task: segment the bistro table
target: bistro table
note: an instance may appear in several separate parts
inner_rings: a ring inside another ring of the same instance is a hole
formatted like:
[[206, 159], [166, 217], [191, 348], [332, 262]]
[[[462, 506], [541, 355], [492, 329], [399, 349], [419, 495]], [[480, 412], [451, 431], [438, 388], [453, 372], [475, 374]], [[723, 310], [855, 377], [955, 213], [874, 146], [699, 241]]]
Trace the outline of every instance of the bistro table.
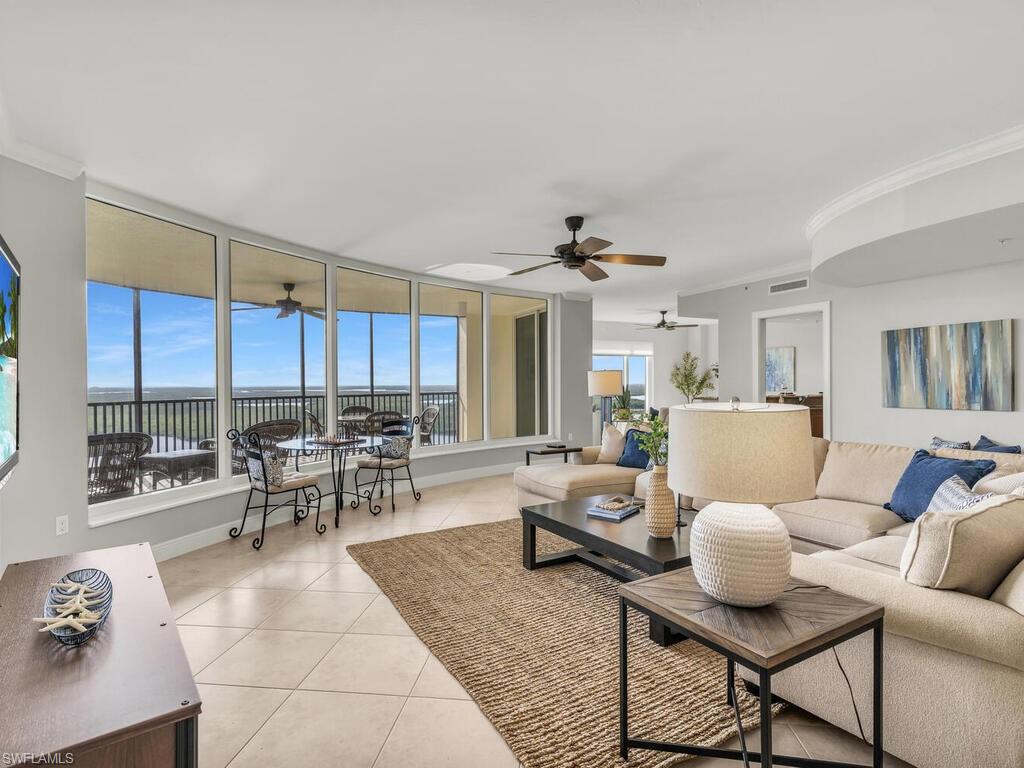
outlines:
[[198, 472], [201, 478], [206, 473], [215, 474], [216, 456], [215, 450], [201, 449], [180, 449], [161, 452], [144, 454], [138, 458], [138, 470], [141, 475], [147, 472], [165, 474], [169, 479], [172, 488], [176, 477], [183, 485], [188, 483], [193, 472]]
[[357, 509], [363, 499], [367, 500], [372, 515], [379, 515], [382, 507], [373, 503], [373, 493], [377, 482], [382, 480], [382, 471], [378, 467], [378, 472], [373, 484], [366, 493], [344, 489], [344, 476], [348, 455], [375, 454], [382, 459], [382, 447], [389, 442], [387, 438], [379, 436], [362, 436], [343, 440], [337, 443], [318, 442], [313, 436], [278, 442], [277, 448], [286, 452], [300, 454], [304, 453], [329, 452], [331, 459], [331, 467], [332, 489], [336, 502], [335, 527], [340, 527], [340, 514], [346, 495], [354, 497], [350, 504], [353, 509]]

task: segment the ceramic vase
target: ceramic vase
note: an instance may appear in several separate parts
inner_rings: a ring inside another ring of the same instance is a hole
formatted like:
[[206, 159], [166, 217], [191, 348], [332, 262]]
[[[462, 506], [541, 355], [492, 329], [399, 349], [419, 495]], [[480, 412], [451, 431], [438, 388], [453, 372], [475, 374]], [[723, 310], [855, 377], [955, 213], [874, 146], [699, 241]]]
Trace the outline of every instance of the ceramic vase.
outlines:
[[791, 558], [791, 542], [785, 525], [771, 510], [761, 505], [714, 502], [700, 511], [694, 521], [690, 538], [691, 563], [696, 580], [707, 594], [720, 602], [739, 607], [760, 607], [774, 602], [784, 591], [790, 574]]
[[674, 535], [676, 528], [676, 502], [673, 492], [667, 487], [667, 467], [662, 465], [655, 465], [648, 485], [645, 509], [646, 525], [651, 536], [658, 538], [669, 538]]

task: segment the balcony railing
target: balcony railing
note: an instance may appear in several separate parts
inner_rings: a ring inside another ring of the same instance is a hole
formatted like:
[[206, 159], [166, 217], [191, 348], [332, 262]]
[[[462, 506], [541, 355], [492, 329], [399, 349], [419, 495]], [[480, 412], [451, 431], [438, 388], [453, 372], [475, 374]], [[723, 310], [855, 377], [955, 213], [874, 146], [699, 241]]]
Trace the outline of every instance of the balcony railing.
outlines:
[[[214, 398], [194, 398], [141, 401], [91, 402], [87, 404], [88, 434], [141, 431], [153, 437], [153, 453], [197, 447], [202, 440], [215, 439], [219, 436], [216, 421], [216, 402]], [[393, 410], [408, 416], [418, 416], [428, 405], [437, 405], [440, 410], [432, 435], [432, 444], [451, 444], [459, 441], [458, 392], [421, 392], [419, 409], [411, 410], [411, 393], [351, 393], [338, 396], [337, 414], [350, 405], [366, 406], [372, 410]], [[261, 421], [289, 418], [305, 422], [302, 397], [295, 395], [279, 396], [267, 395], [232, 398], [233, 426], [241, 430]], [[310, 395], [305, 398], [305, 408], [326, 424], [326, 399], [324, 395]]]

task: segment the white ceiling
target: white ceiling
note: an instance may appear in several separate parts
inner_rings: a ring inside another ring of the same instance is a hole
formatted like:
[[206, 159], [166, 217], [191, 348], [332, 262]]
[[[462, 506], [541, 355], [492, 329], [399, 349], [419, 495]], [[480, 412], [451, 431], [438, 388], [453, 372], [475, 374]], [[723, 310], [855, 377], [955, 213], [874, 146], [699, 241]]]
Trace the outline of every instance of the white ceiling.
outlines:
[[584, 232], [615, 241], [614, 250], [667, 255], [666, 269], [608, 266], [612, 279], [596, 284], [556, 267], [498, 284], [545, 290], [593, 291], [598, 320], [656, 319], [635, 309], [674, 306], [674, 293], [809, 260], [803, 228], [812, 212], [850, 188], [913, 161], [1024, 122], [1018, 82], [1024, 67], [1024, 3], [936, 0], [817, 2], [729, 0], [508, 0], [504, 2], [198, 2], [0, 2], [0, 88], [15, 138], [80, 161], [100, 180], [224, 221], [362, 260], [416, 269], [454, 260], [528, 267], [535, 260], [489, 256], [491, 250], [545, 251], [568, 238], [561, 219], [577, 212], [588, 217]]

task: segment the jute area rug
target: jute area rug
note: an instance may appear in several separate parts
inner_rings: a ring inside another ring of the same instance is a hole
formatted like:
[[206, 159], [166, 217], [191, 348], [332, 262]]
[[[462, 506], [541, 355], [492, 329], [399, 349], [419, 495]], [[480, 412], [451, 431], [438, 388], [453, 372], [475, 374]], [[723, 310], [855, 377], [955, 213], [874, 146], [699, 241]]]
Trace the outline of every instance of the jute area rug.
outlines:
[[[521, 566], [522, 521], [512, 520], [443, 530], [348, 546], [351, 556], [377, 583], [418, 636], [470, 694], [526, 768], [672, 766], [688, 758], [634, 748], [627, 764], [618, 755], [618, 609], [615, 580], [579, 562], [529, 571]], [[630, 610], [629, 639], [629, 692], [630, 736], [716, 746], [737, 734], [731, 709], [725, 704], [726, 670], [724, 658], [688, 640], [663, 649], [649, 640], [647, 619]], [[758, 726], [757, 701], [740, 687], [739, 698], [745, 729]], [[538, 553], [552, 552], [575, 546], [538, 529]]]

